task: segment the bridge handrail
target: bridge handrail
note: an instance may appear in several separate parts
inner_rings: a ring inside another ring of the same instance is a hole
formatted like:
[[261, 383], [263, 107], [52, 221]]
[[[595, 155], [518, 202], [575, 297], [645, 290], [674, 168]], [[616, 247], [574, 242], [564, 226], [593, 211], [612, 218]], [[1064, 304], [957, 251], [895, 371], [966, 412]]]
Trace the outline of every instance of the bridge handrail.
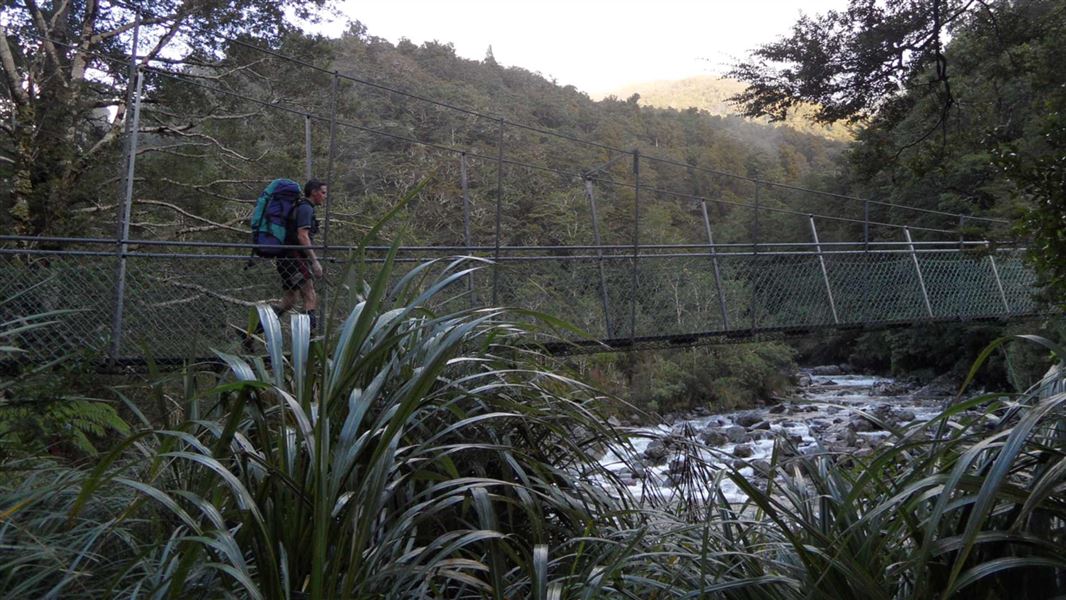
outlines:
[[[992, 240], [916, 240], [911, 242], [887, 240], [868, 241], [772, 242], [759, 243], [745, 242], [641, 244], [640, 250], [683, 249], [736, 249], [757, 247], [762, 248], [785, 248], [850, 247], [862, 248], [895, 247], [934, 247], [955, 248], [964, 247], [983, 248], [991, 244], [997, 247], [1016, 248], [1022, 247], [1011, 241]], [[235, 242], [168, 240], [129, 238], [125, 239], [89, 237], [35, 236], [0, 235], [0, 242], [60, 244], [115, 245], [232, 249], [251, 250], [258, 246], [249, 243]], [[499, 249], [510, 251], [540, 251], [591, 250], [632, 252], [633, 246], [629, 244], [604, 244], [600, 245], [576, 244], [572, 245], [500, 245]], [[428, 252], [495, 251], [496, 245], [423, 245], [419, 246], [400, 246], [401, 251], [414, 252]], [[361, 247], [356, 245], [279, 245], [284, 249], [304, 249], [340, 251], [354, 251]], [[391, 246], [379, 245], [367, 245], [363, 249], [373, 252], [387, 252]], [[31, 249], [23, 246], [6, 250], [21, 251]]]

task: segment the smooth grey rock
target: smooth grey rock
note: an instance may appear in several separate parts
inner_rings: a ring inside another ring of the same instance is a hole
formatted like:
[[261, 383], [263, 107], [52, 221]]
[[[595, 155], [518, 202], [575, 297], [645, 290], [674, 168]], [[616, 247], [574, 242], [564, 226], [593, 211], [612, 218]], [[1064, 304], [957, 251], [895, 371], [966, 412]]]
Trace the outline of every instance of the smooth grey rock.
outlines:
[[643, 454], [644, 458], [648, 461], [648, 464], [657, 465], [664, 463], [669, 453], [665, 443], [661, 440], [653, 440], [647, 447]]
[[779, 456], [788, 457], [797, 456], [801, 451], [798, 445], [779, 441], [775, 446], [776, 451]]
[[754, 450], [751, 445], [747, 444], [740, 444], [735, 447], [733, 451], [733, 455], [739, 458], [746, 458], [750, 457], [754, 455]]
[[715, 447], [724, 445], [730, 442], [729, 437], [717, 428], [712, 426], [707, 428], [699, 434], [700, 441], [706, 445]]
[[865, 417], [861, 415], [852, 415], [848, 423], [848, 427], [851, 431], [858, 432], [867, 432], [876, 431], [881, 428]]
[[913, 410], [907, 409], [899, 409], [894, 414], [895, 418], [902, 422], [908, 422], [912, 421], [917, 417]]
[[734, 419], [735, 424], [744, 427], [749, 427], [758, 423], [763, 420], [760, 415], [752, 413], [744, 413], [736, 416]]
[[635, 460], [630, 463], [624, 471], [629, 471], [634, 478], [641, 479], [647, 477], [648, 473], [644, 464], [638, 460]]
[[671, 428], [670, 435], [674, 437], [683, 438], [696, 438], [696, 431], [694, 426], [690, 423], [686, 421], [675, 423]]
[[732, 425], [721, 429], [722, 433], [724, 433], [730, 442], [735, 443], [741, 442], [747, 434], [747, 430], [743, 427], [736, 425]]

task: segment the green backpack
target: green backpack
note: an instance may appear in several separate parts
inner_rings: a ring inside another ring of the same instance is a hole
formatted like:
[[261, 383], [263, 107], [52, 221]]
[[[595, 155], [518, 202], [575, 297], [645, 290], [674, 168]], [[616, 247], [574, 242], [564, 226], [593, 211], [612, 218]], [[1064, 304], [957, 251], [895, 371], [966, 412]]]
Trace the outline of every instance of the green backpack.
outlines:
[[275, 258], [285, 254], [284, 247], [289, 223], [301, 197], [301, 190], [299, 184], [290, 179], [279, 178], [272, 181], [263, 191], [259, 197], [250, 220], [252, 232], [253, 253], [261, 257]]

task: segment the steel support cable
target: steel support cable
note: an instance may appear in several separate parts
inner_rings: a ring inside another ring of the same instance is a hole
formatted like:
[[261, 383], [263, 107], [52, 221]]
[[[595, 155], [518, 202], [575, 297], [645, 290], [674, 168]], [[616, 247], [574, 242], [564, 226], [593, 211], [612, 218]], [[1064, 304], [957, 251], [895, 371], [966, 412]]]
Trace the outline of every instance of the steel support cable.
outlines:
[[[866, 223], [872, 225], [897, 228], [908, 227], [915, 231], [921, 231], [950, 234], [955, 234], [956, 230], [951, 230], [895, 224], [857, 219], [771, 207], [760, 205], [757, 209], [782, 214], [805, 217], [813, 216], [820, 219], [861, 224]], [[704, 200], [740, 208], [755, 209], [755, 205], [711, 198], [645, 186], [640, 188], [648, 191], [690, 200]], [[634, 184], [592, 177], [591, 180], [620, 187], [633, 188]]]
[[[1010, 221], [986, 217], [973, 216], [921, 208], [875, 200], [867, 200], [857, 197], [811, 189], [747, 177], [689, 164], [670, 159], [642, 154], [644, 159], [707, 173], [789, 190], [860, 202], [867, 202], [881, 206], [916, 212], [1006, 224]], [[501, 118], [441, 102], [357, 78], [338, 73], [339, 77], [358, 83], [371, 86], [414, 99], [498, 122]], [[238, 97], [270, 107], [321, 120], [325, 118], [305, 111], [299, 111], [225, 90], [218, 89], [184, 79], [181, 75], [145, 65], [143, 69], [165, 76], [179, 78], [187, 83]], [[506, 125], [615, 152], [626, 153], [630, 151], [560, 133], [502, 119]], [[238, 40], [221, 36], [217, 37], [301, 66], [332, 74], [328, 69]], [[349, 123], [349, 127], [392, 138], [452, 152], [463, 152], [446, 146], [413, 139]], [[505, 160], [504, 163], [565, 175], [571, 175], [558, 169]], [[69, 48], [76, 46], [32, 33], [27, 33], [31, 37], [48, 41]], [[90, 51], [83, 51], [87, 54], [111, 62], [125, 62]], [[928, 228], [910, 227], [914, 230], [956, 233], [956, 231]], [[900, 228], [904, 225], [869, 222], [875, 224]], [[469, 156], [491, 160], [495, 159], [467, 153]], [[821, 218], [844, 220], [843, 218], [815, 215]], [[866, 221], [852, 219], [848, 222], [862, 223]], [[806, 215], [810, 213], [797, 211], [793, 214]], [[751, 206], [734, 203], [738, 206]]]
[[[413, 99], [473, 116], [498, 121], [502, 118], [505, 125], [538, 133], [552, 136], [606, 150], [621, 152], [625, 151], [605, 144], [539, 128], [521, 123], [511, 121], [499, 115], [491, 115], [483, 112], [465, 108], [419, 95], [355, 76], [339, 73], [340, 78]], [[283, 54], [279, 52], [262, 48], [244, 41], [224, 36], [218, 36], [227, 41], [303, 66], [322, 72], [333, 74], [330, 70]]]
[[[689, 164], [666, 158], [642, 154], [642, 157], [652, 161], [691, 169], [702, 172], [749, 182], [755, 182], [774, 187], [856, 202], [868, 202], [876, 205], [916, 212], [957, 218], [964, 215], [967, 220], [977, 220], [996, 223], [1009, 224], [1010, 220], [966, 215], [875, 200], [867, 200], [859, 197], [752, 178], [709, 168]], [[629, 151], [605, 144], [508, 120], [500, 116], [491, 115], [422, 96], [354, 76], [338, 73], [339, 77], [357, 83], [466, 114], [496, 121], [503, 120], [505, 125], [610, 151], [625, 153]], [[222, 39], [289, 62], [325, 73], [333, 74], [329, 69], [236, 39], [218, 35]]]
[[[304, 109], [293, 108], [274, 102], [270, 102], [229, 90], [208, 85], [191, 79], [187, 76], [166, 70], [148, 66], [140, 69], [189, 85], [220, 94], [227, 95], [280, 111], [325, 122], [330, 119]], [[346, 121], [336, 120], [336, 125], [420, 146], [458, 154], [465, 154], [471, 158], [495, 162], [499, 159], [453, 147], [386, 132]], [[640, 187], [654, 193], [694, 200], [705, 199], [715, 203], [744, 208], [755, 209], [754, 205], [692, 195], [656, 188]], [[502, 163], [576, 179], [580, 178], [582, 174], [505, 158]], [[816, 218], [841, 222], [859, 223], [898, 228], [908, 227], [903, 225], [846, 218], [814, 213]], [[762, 206], [757, 209], [798, 216], [808, 216], [812, 213]], [[589, 177], [589, 180], [611, 185], [634, 188], [634, 185], [597, 177]], [[955, 234], [955, 230], [948, 230], [915, 226], [910, 226], [912, 230], [940, 233]], [[758, 181], [764, 184], [769, 182], [744, 178], [750, 181]]]
[[[401, 90], [382, 84], [340, 72], [336, 72], [339, 78], [407, 97], [431, 104], [473, 116], [483, 117], [498, 121], [499, 117], [495, 117], [478, 111], [468, 109]], [[293, 58], [276, 51], [263, 48], [244, 41], [224, 36], [218, 36], [225, 40], [280, 59], [324, 73], [332, 75], [335, 71], [309, 63], [300, 59]]]
[[[219, 93], [229, 95], [262, 105], [298, 115], [324, 121], [328, 119], [311, 112], [291, 108], [258, 99], [232, 91], [189, 80], [181, 75], [160, 69], [147, 67], [148, 71], [198, 87]], [[491, 157], [448, 146], [420, 140], [371, 128], [346, 121], [336, 120], [336, 125], [412, 144], [458, 154], [465, 154], [469, 157], [489, 161], [500, 161], [499, 157]], [[511, 159], [501, 159], [504, 164], [555, 174], [563, 177], [580, 178], [582, 173], [573, 173], [559, 169], [537, 165]], [[908, 227], [904, 225], [846, 218], [815, 213], [813, 216], [821, 219], [899, 228]], [[648, 191], [693, 200], [707, 199], [700, 196], [641, 186]], [[806, 217], [812, 213], [762, 206], [758, 206], [759, 210]], [[590, 176], [589, 180], [612, 185], [634, 188], [634, 184], [620, 183], [613, 180]], [[744, 208], [755, 209], [754, 205], [710, 198], [712, 202]], [[955, 230], [948, 230], [915, 226], [911, 226], [912, 230], [940, 233], [954, 234]]]
[[[146, 239], [129, 238], [116, 241], [133, 246], [151, 246], [189, 248], [223, 248], [247, 250], [256, 247], [253, 243]], [[112, 238], [61, 237], [0, 235], [0, 242], [52, 243], [98, 245], [114, 245], [116, 240]], [[543, 252], [596, 250], [628, 252], [632, 245], [609, 245], [535, 245], [501, 246], [502, 250], [517, 252], [539, 251]], [[713, 244], [701, 243], [673, 244], [641, 244], [643, 250], [697, 249], [706, 250], [713, 248], [726, 250], [746, 248], [754, 245], [749, 242], [735, 242], [727, 243], [717, 242]], [[477, 246], [453, 245], [449, 246], [403, 246], [399, 249], [404, 252], [459, 252], [468, 250], [486, 252], [494, 250], [495, 246], [485, 245]], [[932, 241], [914, 241], [909, 244], [904, 241], [887, 241], [871, 242], [869, 246], [882, 246], [890, 248], [899, 246], [940, 247], [945, 250], [958, 250], [958, 243], [954, 240]], [[814, 246], [813, 242], [760, 242], [759, 247], [786, 248], [805, 248]], [[820, 242], [823, 247], [865, 247], [864, 242]], [[968, 240], [963, 245], [982, 249], [988, 247], [989, 240]], [[330, 245], [333, 250], [353, 251], [359, 249], [356, 245]], [[374, 252], [387, 252], [390, 246], [366, 246], [366, 250]], [[301, 246], [278, 246], [284, 249], [305, 248]], [[32, 250], [24, 247], [7, 250]], [[1008, 246], [1003, 249], [1016, 249], [1020, 247]], [[310, 246], [316, 250], [325, 246]]]
[[671, 159], [641, 154], [652, 162], [657, 162], [685, 168], [710, 174], [732, 178], [740, 180], [788, 190], [815, 194], [832, 198], [873, 204], [910, 211], [956, 218], [964, 216], [968, 220], [978, 220], [1006, 224], [1010, 224], [1009, 220], [986, 217], [973, 216], [905, 205], [876, 200], [869, 200], [849, 195], [810, 189], [792, 185], [742, 176], [705, 167], [684, 163]]
[[[589, 262], [601, 259], [622, 262], [631, 261], [634, 256], [631, 252], [627, 254], [538, 255], [530, 256], [500, 256], [500, 262]], [[122, 256], [136, 258], [171, 259], [212, 259], [246, 261], [250, 258], [246, 253], [229, 254], [141, 252], [133, 250], [125, 252]], [[66, 250], [15, 248], [0, 248], [0, 255], [84, 256], [116, 258], [115, 251]], [[769, 256], [792, 257], [807, 257], [818, 256], [813, 252], [763, 251], [757, 252], [724, 252], [717, 254], [719, 258], [734, 260]], [[856, 250], [824, 250], [823, 255], [857, 256], [866, 255], [908, 256], [912, 253], [909, 249], [872, 251]], [[653, 254], [641, 253], [637, 255], [643, 260], [658, 260], [682, 258], [705, 259], [707, 255], [701, 252]], [[916, 249], [913, 253], [938, 255], [947, 254], [966, 254], [956, 248], [934, 249]], [[330, 257], [327, 263], [346, 264], [353, 261], [340, 257]], [[427, 257], [412, 256], [399, 259], [404, 262], [425, 261]], [[1008, 253], [1025, 252], [1027, 248], [1011, 248]], [[463, 256], [459, 253], [436, 258], [455, 258]], [[385, 259], [367, 258], [371, 262], [379, 262]], [[273, 259], [261, 258], [263, 264], [269, 263]], [[388, 248], [378, 248], [379, 253], [385, 254]], [[491, 254], [492, 247], [484, 250], [485, 255]], [[330, 246], [335, 251], [337, 246]], [[626, 250], [633, 250], [631, 245]]]
[[[213, 92], [231, 96], [270, 108], [322, 122], [329, 122], [330, 118], [303, 109], [293, 108], [276, 103], [263, 100], [189, 79], [182, 75], [153, 67], [144, 67], [147, 71]], [[491, 161], [496, 161], [497, 158], [472, 152], [459, 148], [421, 140], [368, 127], [347, 121], [337, 120], [336, 125], [420, 146], [458, 154], [466, 154], [468, 158]], [[505, 158], [502, 162], [509, 165], [545, 172], [576, 179], [580, 177], [579, 173]]]
[[[992, 217], [974, 216], [896, 204], [882, 200], [869, 200], [853, 196], [803, 188], [785, 183], [780, 183], [747, 177], [717, 170], [712, 168], [693, 165], [651, 155], [645, 155], [642, 151], [642, 157], [651, 161], [694, 169], [699, 172], [753, 182], [763, 183], [771, 187], [825, 196], [840, 199], [864, 202], [868, 201], [875, 205], [944, 216], [965, 216], [968, 220], [1007, 224], [1012, 222]], [[384, 91], [429, 103], [435, 106], [493, 120], [503, 119], [505, 125], [559, 138], [571, 142], [628, 154], [628, 150], [589, 140], [583, 140], [576, 136], [518, 123], [503, 117], [463, 108], [450, 103], [428, 98], [379, 83], [349, 75], [339, 74], [340, 78], [377, 88]], [[230, 42], [260, 52], [274, 56], [278, 59], [330, 74], [334, 71], [292, 57], [274, 50], [267, 49], [248, 43], [243, 40], [224, 36], [217, 36]]]

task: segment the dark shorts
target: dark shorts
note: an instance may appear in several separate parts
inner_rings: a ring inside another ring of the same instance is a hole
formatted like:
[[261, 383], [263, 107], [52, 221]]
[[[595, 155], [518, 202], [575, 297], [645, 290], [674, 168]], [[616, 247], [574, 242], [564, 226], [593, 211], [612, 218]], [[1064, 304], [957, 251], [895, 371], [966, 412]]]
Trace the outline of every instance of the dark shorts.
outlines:
[[282, 282], [282, 289], [286, 291], [299, 290], [305, 283], [313, 280], [309, 266], [309, 262], [306, 258], [300, 257], [284, 257], [275, 259], [276, 267]]

